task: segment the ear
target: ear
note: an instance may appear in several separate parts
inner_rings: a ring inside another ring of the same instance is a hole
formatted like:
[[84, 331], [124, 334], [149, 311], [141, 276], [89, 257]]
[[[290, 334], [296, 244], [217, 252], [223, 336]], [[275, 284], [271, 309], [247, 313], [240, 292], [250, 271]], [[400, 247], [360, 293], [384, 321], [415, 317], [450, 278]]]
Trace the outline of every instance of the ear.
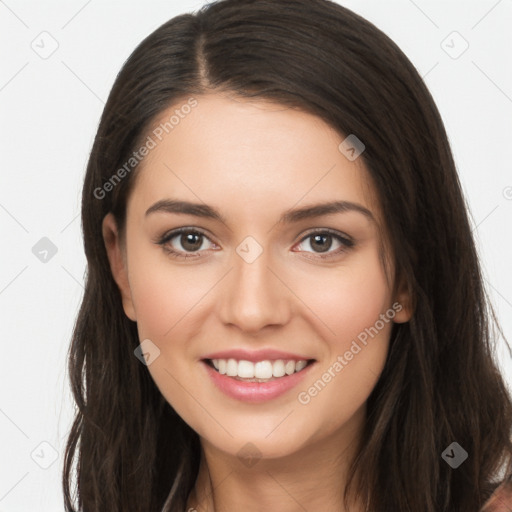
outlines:
[[413, 305], [412, 294], [410, 290], [407, 282], [405, 278], [401, 278], [399, 282], [398, 290], [394, 297], [393, 308], [395, 310], [395, 314], [393, 321], [397, 323], [405, 323], [409, 321], [412, 316], [413, 312]]
[[131, 294], [127, 270], [125, 250], [121, 242], [115, 219], [112, 213], [109, 213], [103, 218], [102, 229], [103, 238], [113, 277], [120, 291], [124, 310], [127, 317], [136, 322], [136, 316]]

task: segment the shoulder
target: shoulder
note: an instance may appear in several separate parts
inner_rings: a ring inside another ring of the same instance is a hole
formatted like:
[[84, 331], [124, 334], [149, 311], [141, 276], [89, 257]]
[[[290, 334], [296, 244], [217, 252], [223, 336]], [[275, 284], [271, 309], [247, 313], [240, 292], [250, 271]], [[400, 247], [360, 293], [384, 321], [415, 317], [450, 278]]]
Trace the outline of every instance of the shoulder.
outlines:
[[490, 497], [485, 503], [483, 507], [480, 512], [512, 512], [512, 482], [504, 482], [498, 486]]

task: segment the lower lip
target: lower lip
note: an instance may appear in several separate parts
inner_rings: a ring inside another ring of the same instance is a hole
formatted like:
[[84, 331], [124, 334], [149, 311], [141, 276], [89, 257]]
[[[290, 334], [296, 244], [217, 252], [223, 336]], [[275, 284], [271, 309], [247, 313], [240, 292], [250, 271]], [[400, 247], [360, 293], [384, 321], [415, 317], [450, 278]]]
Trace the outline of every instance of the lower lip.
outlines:
[[311, 368], [316, 363], [311, 363], [302, 370], [291, 375], [284, 376], [268, 382], [248, 382], [237, 380], [226, 375], [221, 374], [204, 361], [202, 361], [211, 379], [218, 388], [227, 395], [235, 399], [246, 402], [257, 403], [263, 402], [274, 399], [290, 390], [302, 381]]

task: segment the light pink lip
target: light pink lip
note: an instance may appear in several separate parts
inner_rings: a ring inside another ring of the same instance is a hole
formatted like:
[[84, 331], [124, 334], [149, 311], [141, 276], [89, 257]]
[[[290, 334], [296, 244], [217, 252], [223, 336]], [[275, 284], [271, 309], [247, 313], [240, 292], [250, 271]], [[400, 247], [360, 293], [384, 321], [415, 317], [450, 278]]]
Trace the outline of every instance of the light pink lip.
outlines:
[[205, 361], [200, 361], [213, 383], [225, 394], [234, 399], [250, 403], [260, 403], [274, 399], [285, 393], [298, 385], [306, 376], [315, 364], [315, 362], [307, 366], [301, 371], [288, 376], [281, 377], [271, 381], [265, 382], [246, 382], [235, 379], [226, 375], [222, 375], [213, 368]]
[[303, 360], [310, 361], [311, 357], [304, 356], [272, 349], [265, 349], [254, 351], [250, 351], [242, 349], [233, 349], [213, 353], [206, 355], [201, 359], [234, 359], [238, 361], [243, 360], [254, 362], [266, 360], [294, 360], [296, 361]]

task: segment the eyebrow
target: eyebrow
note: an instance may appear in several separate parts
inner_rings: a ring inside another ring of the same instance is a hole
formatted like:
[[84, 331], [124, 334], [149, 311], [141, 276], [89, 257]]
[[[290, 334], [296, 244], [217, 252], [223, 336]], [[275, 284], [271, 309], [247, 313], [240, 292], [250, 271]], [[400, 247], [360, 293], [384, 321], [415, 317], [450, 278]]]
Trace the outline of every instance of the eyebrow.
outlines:
[[[285, 211], [279, 220], [277, 224], [284, 224], [297, 222], [305, 219], [317, 217], [325, 215], [354, 211], [362, 214], [375, 223], [375, 219], [371, 211], [357, 203], [346, 201], [331, 201]], [[221, 222], [227, 225], [226, 219], [214, 208], [205, 204], [169, 199], [164, 199], [156, 202], [146, 211], [145, 216], [158, 212], [169, 213], [186, 214], [216, 220]]]

